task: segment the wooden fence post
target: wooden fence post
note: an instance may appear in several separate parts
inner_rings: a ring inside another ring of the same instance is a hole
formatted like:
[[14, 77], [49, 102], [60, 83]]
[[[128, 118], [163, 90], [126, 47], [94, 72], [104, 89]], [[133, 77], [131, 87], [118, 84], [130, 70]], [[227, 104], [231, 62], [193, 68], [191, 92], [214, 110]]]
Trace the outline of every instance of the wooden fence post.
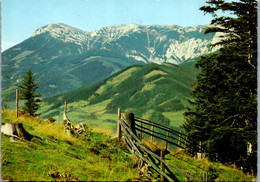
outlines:
[[67, 109], [67, 102], [65, 100], [65, 105], [64, 112], [66, 115]]
[[[181, 139], [182, 131], [180, 130], [179, 138], [178, 139], [178, 143], [176, 143], [180, 146], [181, 146]], [[179, 147], [178, 147], [179, 150], [181, 148]]]
[[143, 123], [141, 123], [140, 136], [140, 141], [142, 141], [142, 131]]
[[202, 142], [200, 140], [199, 145], [199, 150], [201, 154], [202, 152]]
[[20, 90], [16, 89], [16, 116], [18, 119], [18, 107], [19, 107], [18, 103], [19, 99], [18, 100], [19, 93], [18, 95], [19, 91]]
[[168, 130], [167, 134], [165, 146], [165, 152], [167, 150], [168, 144], [169, 132]]
[[117, 137], [120, 142], [121, 136], [121, 127], [120, 123], [121, 115], [121, 111], [119, 107], [118, 110], [118, 120], [117, 133]]
[[123, 112], [121, 115], [122, 118], [130, 128], [135, 135], [137, 135], [135, 127], [135, 118], [133, 113], [129, 112]]
[[151, 135], [151, 141], [153, 141], [153, 136], [154, 128], [154, 124], [152, 122]]
[[203, 182], [207, 182], [208, 180], [208, 172], [207, 171], [203, 171]]
[[184, 146], [185, 150], [186, 152], [188, 149], [187, 143], [187, 139], [188, 139], [186, 135], [185, 140], [185, 148]]
[[199, 142], [199, 152], [197, 153], [197, 157], [198, 159], [202, 159], [202, 148], [201, 150], [202, 144], [200, 140]]
[[[186, 176], [185, 179], [186, 182], [189, 182], [189, 180], [190, 182], [189, 177]], [[188, 175], [191, 173], [187, 172]]]
[[[161, 160], [160, 162], [160, 167], [162, 172], [165, 173], [165, 165]], [[165, 159], [165, 150], [161, 150], [161, 157], [164, 161]], [[164, 181], [164, 176], [162, 175], [160, 175], [160, 181]]]
[[64, 111], [63, 116], [63, 120], [64, 122], [69, 121], [68, 117], [67, 116], [67, 102], [65, 101]]

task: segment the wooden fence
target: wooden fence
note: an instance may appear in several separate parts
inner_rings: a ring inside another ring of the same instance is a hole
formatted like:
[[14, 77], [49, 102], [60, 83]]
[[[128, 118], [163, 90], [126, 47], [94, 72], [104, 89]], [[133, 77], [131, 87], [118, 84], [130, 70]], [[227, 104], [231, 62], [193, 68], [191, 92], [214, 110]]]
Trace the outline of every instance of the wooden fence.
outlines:
[[[187, 149], [187, 147], [194, 147], [194, 141], [188, 140], [187, 136], [182, 133], [157, 123], [153, 122], [140, 118], [135, 118], [134, 113], [121, 113], [120, 108], [118, 111], [118, 139], [124, 138], [123, 139], [131, 153], [138, 157], [141, 163], [145, 163], [152, 167], [156, 171], [160, 174], [160, 180], [162, 181], [166, 180], [171, 181], [179, 181], [172, 171], [176, 171], [177, 173], [181, 174], [186, 177], [187, 181], [191, 180], [194, 181], [200, 181], [192, 176], [187, 172], [185, 172], [177, 167], [165, 161], [165, 153], [167, 150], [169, 143], [183, 149]], [[165, 142], [165, 148], [161, 150], [159, 155], [155, 153], [143, 145], [142, 142], [143, 134], [150, 135], [151, 139], [156, 138], [164, 142]], [[205, 170], [203, 176], [203, 181], [207, 181], [207, 173]], [[158, 132], [159, 130], [167, 133], [165, 134], [162, 132]], [[201, 150], [199, 147], [193, 149]]]
[[135, 121], [136, 130], [140, 132], [139, 134], [141, 141], [143, 137], [143, 134], [150, 136], [151, 140], [157, 139], [161, 142], [165, 142], [165, 150], [167, 150], [169, 144], [176, 146], [181, 149], [187, 150], [189, 148], [194, 150], [192, 151], [202, 152], [202, 149], [196, 143], [196, 142], [191, 139], [188, 138], [185, 134], [180, 131], [178, 131], [158, 123], [150, 121], [145, 119], [135, 117], [134, 121]]

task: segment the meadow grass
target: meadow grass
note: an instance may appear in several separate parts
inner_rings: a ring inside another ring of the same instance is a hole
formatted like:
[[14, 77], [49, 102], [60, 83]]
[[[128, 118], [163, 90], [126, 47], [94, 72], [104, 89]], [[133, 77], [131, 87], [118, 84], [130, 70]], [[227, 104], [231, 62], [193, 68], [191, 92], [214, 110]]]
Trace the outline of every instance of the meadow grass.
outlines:
[[170, 125], [171, 126], [178, 128], [180, 128], [180, 127], [184, 122], [185, 121], [183, 113], [184, 113], [184, 110], [180, 110], [182, 111], [172, 112], [163, 112], [163, 115], [170, 119], [171, 122]]
[[[233, 165], [224, 165], [220, 163], [216, 162], [211, 162], [207, 159], [209, 158], [199, 159], [195, 159], [191, 157], [182, 150], [174, 150], [176, 151], [171, 151], [171, 155], [166, 155], [166, 161], [179, 168], [183, 171], [185, 172], [189, 172], [190, 175], [202, 181], [203, 179], [203, 172], [206, 171], [208, 172], [208, 181], [251, 181], [256, 179], [256, 176], [254, 176], [249, 174], [245, 174], [240, 170]], [[185, 177], [174, 171], [173, 172], [177, 177], [180, 181], [185, 181]]]
[[[2, 179], [13, 181], [52, 181], [56, 180], [61, 181], [130, 181], [133, 179], [138, 179], [137, 164], [127, 149], [121, 146], [116, 139], [111, 138], [115, 133], [110, 131], [107, 127], [97, 127], [94, 125], [88, 127], [89, 135], [77, 137], [72, 135], [65, 134], [62, 125], [50, 123], [48, 121], [24, 115], [16, 118], [14, 111], [2, 110], [2, 123], [9, 122], [19, 122], [23, 123], [25, 128], [29, 133], [42, 138], [34, 138], [30, 141], [16, 139], [14, 140], [2, 134], [1, 137], [1, 143]], [[222, 164], [210, 162], [207, 158], [198, 160], [188, 155], [181, 150], [170, 150], [170, 154], [166, 155], [166, 161], [179, 168], [184, 172], [188, 172], [197, 179], [202, 180], [203, 170], [208, 171], [209, 181], [252, 181], [256, 176], [246, 175], [234, 166], [226, 166]], [[157, 141], [150, 142], [148, 138], [144, 143], [149, 148], [161, 149], [165, 147], [165, 143], [161, 143]], [[180, 181], [185, 181], [185, 177], [180, 173], [172, 171]]]
[[154, 70], [152, 71], [148, 74], [143, 77], [146, 79], [147, 79], [153, 76], [158, 75], [168, 75], [166, 73], [160, 70]]
[[33, 128], [33, 132], [35, 131], [42, 136], [49, 136], [54, 137], [58, 139], [76, 144], [78, 141], [73, 137], [64, 133], [64, 126], [61, 124], [56, 124], [52, 123], [47, 120], [44, 120], [26, 115], [23, 115], [17, 118], [16, 117], [15, 112], [10, 110], [2, 110], [1, 114], [1, 121], [2, 123], [9, 122], [13, 122], [22, 123], [26, 125], [24, 126], [29, 126]]
[[84, 181], [125, 181], [130, 180], [138, 175], [135, 163], [124, 153], [128, 153], [128, 151], [120, 146], [117, 140], [114, 140], [107, 136], [109, 133], [103, 131], [103, 134], [95, 132], [95, 129], [89, 131], [89, 135], [84, 137], [77, 137], [65, 134], [63, 127], [59, 124], [52, 124], [43, 120], [23, 115], [16, 119], [14, 111], [2, 110], [2, 123], [9, 122], [20, 122], [24, 124], [25, 129], [30, 133], [43, 139], [36, 138], [34, 137], [30, 142], [18, 139], [12, 140], [8, 137], [2, 134], [1, 144], [2, 156], [2, 179], [6, 180], [23, 181], [52, 181], [57, 180], [66, 181], [73, 181], [77, 180]]
[[[193, 158], [182, 149], [173, 149], [168, 147], [169, 154], [165, 155], [165, 160], [169, 163], [183, 171], [183, 172], [188, 173], [196, 179], [203, 182], [203, 174], [206, 170], [208, 174], [208, 181], [253, 181], [257, 177], [249, 174], [245, 174], [239, 169], [234, 165], [225, 165], [218, 162], [212, 162], [207, 159], [209, 158], [197, 159]], [[165, 148], [165, 142], [152, 140], [149, 137], [142, 140], [142, 144], [153, 151], [164, 150]], [[186, 177], [182, 173], [172, 170], [172, 171], [180, 181], [186, 181]]]

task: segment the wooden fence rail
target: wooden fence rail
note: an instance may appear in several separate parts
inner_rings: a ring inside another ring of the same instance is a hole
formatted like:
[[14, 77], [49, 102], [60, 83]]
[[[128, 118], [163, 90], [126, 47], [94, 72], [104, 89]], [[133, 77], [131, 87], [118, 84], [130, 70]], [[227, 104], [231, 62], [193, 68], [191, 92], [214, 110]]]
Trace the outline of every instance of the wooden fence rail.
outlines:
[[159, 168], [147, 158], [146, 158], [140, 150], [140, 148], [144, 150], [149, 153], [149, 154], [158, 157], [160, 160], [161, 158], [152, 152], [147, 149], [147, 148], [143, 146], [141, 142], [137, 137], [126, 124], [125, 121], [121, 120], [119, 120], [119, 122], [123, 131], [124, 135], [124, 140], [125, 140], [128, 147], [131, 152], [132, 153], [138, 157], [156, 170], [157, 172], [168, 180], [171, 181], [180, 181], [176, 179], [175, 180], [171, 179], [174, 177], [171, 177], [166, 174]]
[[[145, 157], [144, 156], [140, 150], [137, 148], [140, 147], [139, 143], [134, 143], [130, 138], [129, 140], [129, 136], [132, 136], [130, 135], [127, 137], [125, 137], [126, 142], [127, 140], [128, 145], [132, 147], [132, 153], [144, 161], [149, 165], [153, 167], [158, 173], [166, 178], [170, 181], [171, 181], [171, 178], [162, 171], [154, 164], [147, 158]], [[124, 126], [123, 129], [125, 129]], [[126, 133], [126, 130], [125, 131]]]
[[[138, 117], [134, 119], [136, 120], [134, 121], [138, 122], [148, 125], [152, 126], [153, 124], [156, 128], [161, 129], [165, 131], [168, 131], [172, 133], [172, 135], [175, 135], [179, 137], [180, 134], [182, 136], [180, 137], [184, 140], [186, 140], [187, 135], [185, 135], [185, 134], [175, 130], [171, 128], [160, 124], [155, 122], [150, 121], [145, 119], [139, 118]], [[192, 143], [196, 142], [192, 140], [193, 139], [188, 139], [187, 142]]]
[[[149, 128], [142, 126], [138, 124], [135, 124], [138, 128], [140, 132], [144, 130], [142, 129], [148, 130], [146, 131], [151, 133], [152, 131], [154, 135], [155, 134], [156, 134], [166, 137], [168, 136], [162, 133], [158, 132], [157, 132]], [[178, 139], [173, 137], [173, 136], [170, 137], [173, 139], [179, 140]]]
[[[148, 135], [152, 135], [151, 139], [152, 138], [155, 138], [168, 142], [173, 145], [177, 146], [179, 148], [185, 149], [189, 148], [196, 152], [201, 153], [202, 151], [202, 149], [197, 142], [193, 141], [193, 140], [188, 138], [184, 133], [180, 132], [166, 126], [144, 119], [136, 117], [135, 120], [135, 125], [138, 127], [136, 128], [139, 132], [140, 130], [141, 136], [143, 132], [144, 133]], [[166, 135], [161, 132], [156, 132], [155, 129], [165, 131], [163, 132], [167, 132], [167, 135]], [[178, 142], [169, 142], [169, 139], [175, 140]], [[152, 126], [152, 129], [148, 128], [143, 125]], [[139, 123], [141, 124], [136, 124]], [[167, 136], [168, 134], [168, 138]]]
[[[161, 150], [161, 156], [159, 156], [143, 145], [141, 141], [137, 136], [136, 130], [140, 131], [142, 136], [142, 132], [149, 135], [153, 135], [156, 138], [158, 138], [166, 142], [166, 149], [167, 151], [167, 144], [170, 143], [178, 147], [185, 148], [179, 144], [168, 140], [172, 138], [179, 142], [180, 140], [169, 135], [172, 130], [164, 126], [160, 128], [167, 128], [167, 135], [158, 132], [143, 126], [146, 122], [140, 122], [140, 125], [135, 123], [136, 119], [134, 117], [133, 113], [120, 113], [118, 119], [118, 129], [121, 129], [118, 133], [119, 141], [123, 134], [123, 138], [130, 152], [146, 163], [159, 173], [161, 177], [160, 180], [166, 179], [169, 181], [180, 181], [176, 177], [172, 172], [172, 170], [182, 174], [187, 178], [193, 181], [199, 181], [188, 173], [183, 171], [180, 169], [165, 161], [164, 154], [165, 150]], [[154, 160], [154, 159], [158, 160], [160, 165], [158, 166]], [[160, 126], [157, 124], [150, 124], [155, 127]], [[180, 132], [175, 132], [179, 135], [175, 135], [180, 138]], [[146, 158], [145, 154], [150, 157]], [[167, 170], [168, 174], [165, 173], [165, 170]], [[122, 134], [119, 134], [121, 132], [122, 130]], [[137, 119], [140, 120], [140, 118]], [[187, 144], [187, 140], [186, 141]]]
[[[161, 140], [174, 145], [180, 148], [181, 148], [185, 149], [186, 148], [178, 144], [168, 140], [167, 138], [163, 138], [159, 136], [155, 135], [152, 136], [154, 137]], [[149, 135], [150, 133], [146, 131], [143, 130], [142, 132]], [[137, 127], [136, 130], [140, 131], [139, 127], [138, 129]], [[166, 134], [165, 137], [167, 137]], [[156, 133], [158, 133], [157, 131]], [[178, 140], [177, 138], [176, 140]], [[155, 134], [155, 131], [154, 132]]]

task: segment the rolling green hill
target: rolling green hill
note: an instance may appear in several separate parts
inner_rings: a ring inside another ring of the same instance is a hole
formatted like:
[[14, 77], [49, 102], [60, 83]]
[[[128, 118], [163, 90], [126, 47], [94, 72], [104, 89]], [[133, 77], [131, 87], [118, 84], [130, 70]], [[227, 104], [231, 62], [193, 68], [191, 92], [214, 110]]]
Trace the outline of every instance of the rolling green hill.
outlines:
[[45, 99], [40, 111], [43, 118], [54, 117], [60, 122], [62, 121], [62, 115], [64, 108], [64, 102], [67, 101], [68, 105], [68, 116], [75, 122], [92, 122], [103, 127], [116, 123], [117, 114], [117, 110], [119, 107], [123, 111], [128, 111], [132, 112], [137, 116], [152, 120], [158, 122], [164, 123], [173, 127], [178, 127], [182, 124], [183, 120], [182, 114], [188, 103], [187, 101], [190, 96], [191, 86], [189, 85], [195, 81], [195, 75], [197, 71], [194, 66], [196, 60], [191, 60], [178, 66], [170, 63], [164, 63], [160, 65], [154, 63], [143, 65], [137, 65], [128, 67], [116, 73], [104, 80], [98, 82], [89, 86], [84, 87], [52, 97]]
[[[4, 102], [14, 100], [13, 95], [12, 95], [17, 87], [21, 82], [22, 78], [30, 68], [35, 73], [37, 80], [40, 83], [39, 92], [42, 93], [43, 97], [47, 97], [78, 88], [82, 86], [94, 83], [105, 78], [114, 72], [132, 64], [136, 64], [137, 62], [123, 56], [112, 51], [104, 50], [97, 50], [87, 51], [79, 55], [64, 55], [54, 56], [50, 55], [46, 56], [50, 52], [46, 51], [45, 57], [40, 56], [40, 51], [30, 50], [29, 48], [32, 41], [25, 41], [15, 49], [6, 50], [3, 54], [3, 61], [2, 65], [3, 73], [2, 81], [3, 89], [2, 97]], [[52, 40], [47, 43], [56, 45], [55, 44], [57, 40]], [[27, 51], [19, 47], [26, 47]], [[19, 54], [14, 58], [14, 53]], [[63, 50], [66, 49], [62, 47], [59, 49]], [[36, 39], [35, 37], [30, 39]]]

